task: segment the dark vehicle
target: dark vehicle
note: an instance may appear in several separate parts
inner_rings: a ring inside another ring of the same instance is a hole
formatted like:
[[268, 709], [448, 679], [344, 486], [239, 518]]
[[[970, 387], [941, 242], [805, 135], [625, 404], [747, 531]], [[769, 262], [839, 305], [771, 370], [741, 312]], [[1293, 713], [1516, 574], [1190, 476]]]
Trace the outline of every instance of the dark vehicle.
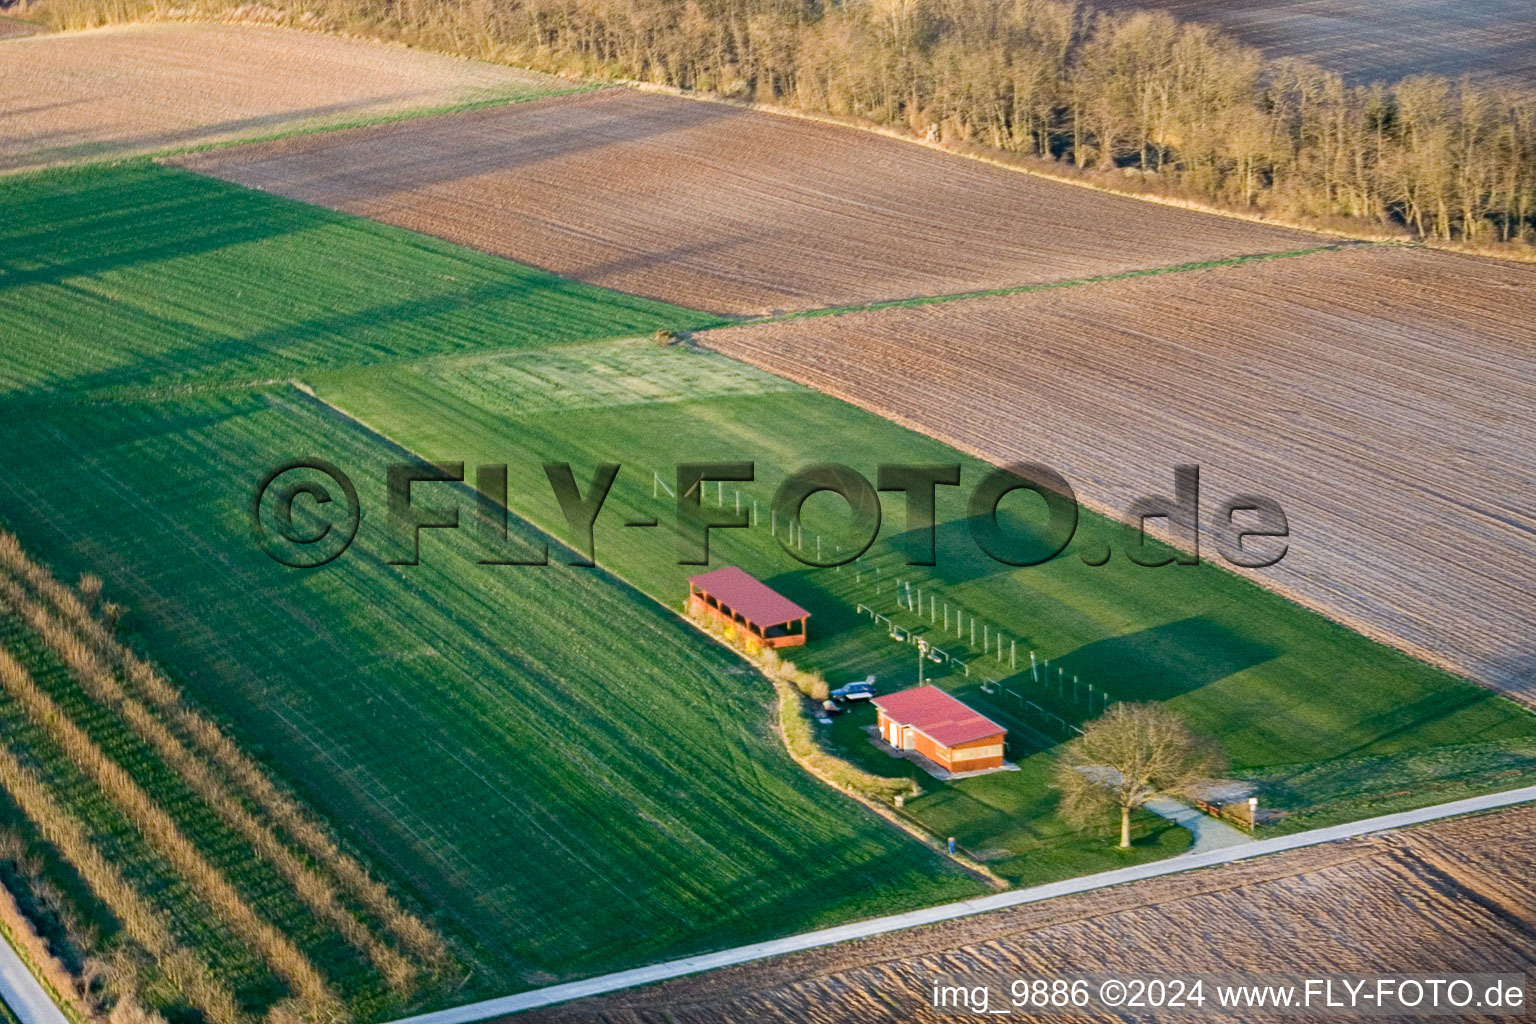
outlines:
[[845, 701], [868, 700], [876, 696], [875, 678], [871, 676], [862, 681], [850, 683], [831, 692], [831, 697], [837, 701]]

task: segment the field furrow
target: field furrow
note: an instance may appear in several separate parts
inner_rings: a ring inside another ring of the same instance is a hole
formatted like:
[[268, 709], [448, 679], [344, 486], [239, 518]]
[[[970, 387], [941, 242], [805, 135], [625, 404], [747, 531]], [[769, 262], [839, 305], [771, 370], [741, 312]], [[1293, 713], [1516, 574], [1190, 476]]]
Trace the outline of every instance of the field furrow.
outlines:
[[411, 111], [558, 92], [571, 88], [571, 83], [526, 71], [320, 33], [236, 25], [134, 24], [9, 40], [0, 53], [0, 173], [79, 161], [182, 148], [370, 120]]
[[709, 346], [855, 402], [998, 462], [1042, 461], [1066, 475], [1083, 499], [1120, 511], [1140, 495], [1171, 494], [1174, 464], [1200, 464], [1205, 528], [1226, 498], [1255, 491], [1279, 501], [1290, 519], [1289, 551], [1281, 563], [1256, 575], [1357, 628], [1519, 695], [1536, 696], [1536, 668], [1524, 639], [1536, 604], [1536, 414], [1536, 269], [1458, 256], [1396, 249], [1356, 249], [1285, 260], [1000, 298], [735, 328], [708, 334]]
[[592, 283], [716, 312], [752, 314], [1001, 287], [1316, 245], [1318, 236], [1113, 196], [1045, 180], [852, 128], [625, 89], [587, 94], [179, 158], [180, 165], [239, 183], [422, 231]]
[[[1497, 908], [1504, 886], [1522, 885], [1529, 874], [1527, 851], [1536, 834], [1536, 812], [1522, 808], [1393, 835], [1363, 838], [1178, 876], [1157, 879], [726, 970], [518, 1016], [534, 1024], [691, 1024], [727, 1020], [752, 1024], [783, 1021], [940, 1022], [956, 1020], [956, 1010], [932, 1007], [935, 979], [958, 974], [972, 979], [1100, 973], [1119, 975], [1275, 972], [1415, 972], [1430, 964], [1447, 973], [1525, 972], [1536, 953], [1536, 926], [1527, 909], [1510, 915]], [[1223, 1012], [1222, 1020], [1267, 1020], [1272, 1016]], [[1463, 869], [1477, 861], [1482, 871], [1470, 884]], [[1081, 1015], [1054, 1019], [1124, 1019]]]
[[1310, 61], [1360, 84], [1396, 80], [1415, 74], [1438, 74], [1454, 80], [1466, 75], [1480, 81], [1529, 89], [1536, 81], [1536, 19], [1524, 0], [1486, 0], [1473, 4], [1449, 0], [1392, 0], [1364, 5], [1341, 0], [1253, 0], [1239, 5], [1216, 0], [1102, 0], [1094, 6], [1114, 12], [1142, 9], [1166, 11], [1180, 20], [1210, 23], [1272, 58], [1294, 57]]

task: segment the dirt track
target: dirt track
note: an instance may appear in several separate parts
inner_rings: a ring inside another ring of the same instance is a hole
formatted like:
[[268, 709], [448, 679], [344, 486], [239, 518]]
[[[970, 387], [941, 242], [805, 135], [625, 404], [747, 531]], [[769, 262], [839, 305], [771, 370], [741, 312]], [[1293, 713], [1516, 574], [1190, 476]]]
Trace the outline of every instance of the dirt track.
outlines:
[[1369, 4], [1344, 0], [1181, 0], [1097, 0], [1094, 6], [1108, 10], [1163, 9], [1181, 20], [1210, 22], [1272, 57], [1303, 57], [1360, 83], [1396, 80], [1412, 74], [1433, 73], [1456, 79], [1465, 73], [1484, 82], [1536, 88], [1536, 9], [1523, 0], [1378, 0]]
[[964, 291], [1317, 245], [1317, 236], [1141, 202], [1040, 179], [854, 129], [654, 94], [617, 90], [204, 154], [179, 161], [182, 165], [262, 189], [394, 223], [606, 286], [715, 312], [752, 313]]
[[1536, 267], [1397, 248], [1361, 249], [998, 298], [733, 328], [703, 336], [709, 346], [867, 407], [998, 462], [1041, 461], [1065, 474], [1083, 499], [1123, 511], [1136, 496], [1172, 493], [1172, 466], [1187, 461], [1202, 466], [1202, 510], [1207, 529], [1222, 499], [1254, 491], [1280, 501], [1291, 521], [1290, 553], [1264, 577], [1342, 620], [1527, 698], [1536, 698], [1536, 660], [1529, 637], [1536, 614]]
[[822, 1024], [965, 1020], [928, 1009], [926, 993], [935, 976], [973, 972], [1058, 974], [1080, 972], [1525, 972], [1536, 959], [1536, 889], [1530, 870], [1530, 850], [1536, 842], [1536, 810], [1527, 807], [1408, 831], [1341, 842], [1188, 874], [1161, 878], [771, 960], [509, 1018], [507, 1024], [634, 1024], [792, 1021]]
[[0, 172], [86, 159], [194, 145], [317, 123], [338, 122], [413, 108], [444, 105], [519, 91], [547, 90], [554, 82], [531, 73], [388, 45], [295, 30], [228, 25], [152, 24], [9, 39], [0, 50]]

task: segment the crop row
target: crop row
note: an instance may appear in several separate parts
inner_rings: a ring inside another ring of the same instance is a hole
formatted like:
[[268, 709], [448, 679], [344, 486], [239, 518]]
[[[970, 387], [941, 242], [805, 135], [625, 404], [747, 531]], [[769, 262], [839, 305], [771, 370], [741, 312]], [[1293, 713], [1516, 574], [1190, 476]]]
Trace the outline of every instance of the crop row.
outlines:
[[[157, 669], [124, 646], [91, 609], [100, 599], [100, 581], [85, 576], [77, 593], [29, 559], [12, 535], [0, 537], [0, 602], [11, 618], [9, 650], [0, 648], [0, 684], [26, 725], [11, 732], [0, 760], [0, 779], [31, 826], [88, 885], [92, 894], [123, 926], [125, 937], [155, 961], [182, 996], [216, 1024], [236, 1024], [250, 1012], [253, 998], [220, 981], [221, 966], [172, 907], [165, 906], [141, 869], [123, 868], [93, 840], [87, 805], [100, 803], [129, 824], [168, 872], [173, 886], [181, 885], [294, 996], [293, 1010], [306, 1019], [343, 1020], [363, 989], [378, 989], [378, 982], [359, 983], [357, 969], [343, 970], [339, 991], [332, 964], [289, 928], [296, 914], [334, 932], [365, 961], [392, 999], [408, 998], [424, 980], [413, 959], [435, 971], [448, 957], [443, 939], [402, 905], [329, 835], [327, 828], [282, 789], [212, 721], [188, 705]], [[66, 786], [43, 770], [45, 748], [59, 752], [89, 784], [86, 806], [79, 785]], [[197, 828], [200, 819], [182, 806], [190, 800], [222, 823], [217, 831]], [[262, 873], [239, 869], [246, 857], [261, 863]], [[232, 858], [222, 851], [232, 839], [243, 852]], [[178, 781], [169, 792], [162, 780], [169, 775]], [[52, 678], [34, 677], [33, 665]]]

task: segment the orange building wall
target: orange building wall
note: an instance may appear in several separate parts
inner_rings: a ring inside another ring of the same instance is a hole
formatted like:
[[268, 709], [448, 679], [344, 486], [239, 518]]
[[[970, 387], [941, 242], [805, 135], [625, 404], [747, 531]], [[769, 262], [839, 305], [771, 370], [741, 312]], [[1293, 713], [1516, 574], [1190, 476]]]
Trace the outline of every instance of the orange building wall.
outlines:
[[[974, 741], [951, 748], [949, 758], [944, 764], [950, 771], [967, 771], [998, 767], [1004, 765], [1004, 753], [1003, 749], [1004, 734], [1000, 734]], [[967, 752], [975, 752], [981, 756], [967, 757]], [[994, 752], [988, 748], [996, 748]]]
[[[1003, 747], [1005, 732], [952, 747], [941, 746], [922, 733], [914, 730], [912, 748], [949, 772], [969, 771], [1000, 767], [1005, 763]], [[882, 738], [899, 749], [902, 725], [895, 723], [882, 709], [878, 713], [878, 724]], [[966, 752], [975, 751], [980, 756], [966, 757]]]
[[947, 757], [948, 749], [940, 746], [923, 734], [914, 730], [913, 737], [915, 750], [922, 755], [948, 769]]

